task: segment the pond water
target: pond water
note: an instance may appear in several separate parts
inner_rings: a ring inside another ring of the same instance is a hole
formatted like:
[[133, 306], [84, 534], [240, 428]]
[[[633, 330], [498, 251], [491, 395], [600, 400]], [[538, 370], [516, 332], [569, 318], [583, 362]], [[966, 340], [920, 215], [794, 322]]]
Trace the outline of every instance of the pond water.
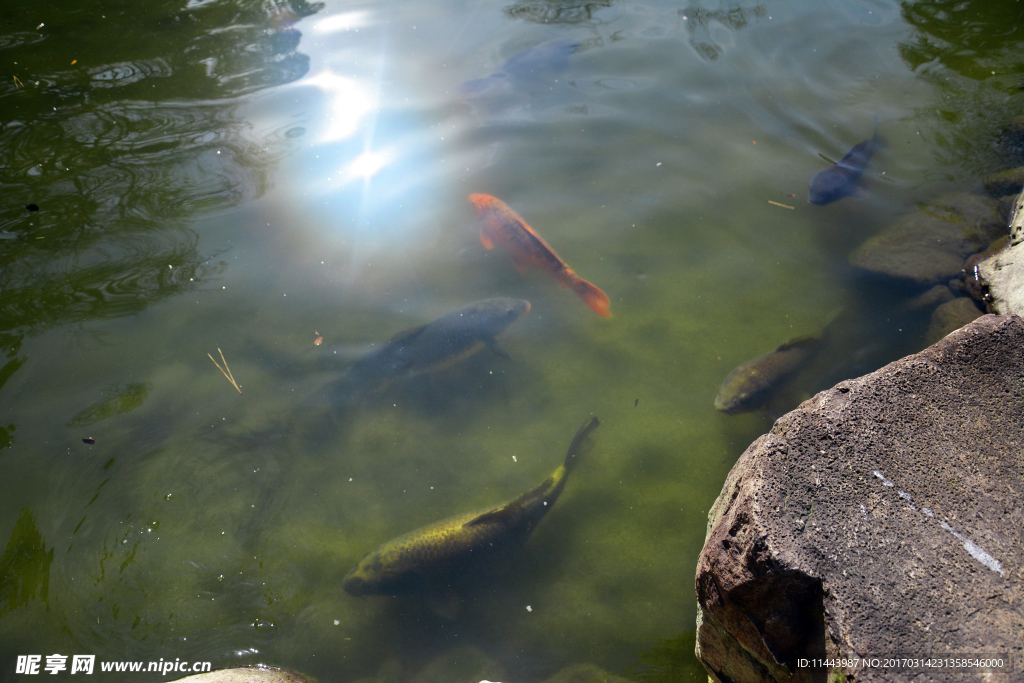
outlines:
[[[1021, 107], [1021, 4], [836, 0], [824, 2], [706, 3], [525, 0], [494, 2], [164, 0], [77, 2], [13, 4], [1, 10], [0, 334], [5, 356], [0, 374], [0, 541], [0, 681], [29, 680], [15, 673], [18, 654], [93, 654], [101, 661], [210, 661], [215, 668], [263, 663], [299, 670], [323, 680], [541, 680], [581, 662], [644, 681], [700, 678], [691, 655], [696, 606], [692, 582], [710, 507], [737, 456], [780, 415], [817, 391], [922, 348], [928, 316], [901, 306], [917, 290], [867, 278], [847, 265], [851, 250], [915, 203], [973, 184], [1000, 163], [991, 142]], [[560, 498], [523, 547], [483, 574], [459, 581], [458, 612], [443, 616], [422, 597], [351, 597], [340, 584], [363, 555], [391, 538], [439, 519], [505, 502], [536, 486], [560, 464], [574, 431], [591, 414], [602, 421]], [[531, 311], [500, 336], [507, 357], [485, 349], [444, 369], [399, 381], [344, 406], [317, 399], [351, 364], [400, 332], [492, 296], [526, 299]], [[766, 410], [728, 416], [714, 410], [714, 398], [730, 369], [795, 337], [817, 334], [840, 319], [843, 337]], [[609, 294], [612, 318], [599, 317], [544, 271], [519, 272], [502, 246], [486, 251], [468, 195], [496, 195], [522, 216], [574, 270]], [[822, 207], [806, 202], [810, 179], [874, 132], [888, 144], [871, 159], [861, 193]], [[240, 393], [218, 369], [222, 353]], [[140, 680], [140, 674], [104, 674], [104, 680]]]

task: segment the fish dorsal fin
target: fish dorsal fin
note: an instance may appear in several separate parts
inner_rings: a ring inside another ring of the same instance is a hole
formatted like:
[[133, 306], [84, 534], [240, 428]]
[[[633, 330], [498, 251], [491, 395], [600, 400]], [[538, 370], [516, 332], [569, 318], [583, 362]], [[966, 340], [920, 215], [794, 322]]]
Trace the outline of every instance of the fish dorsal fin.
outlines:
[[548, 495], [555, 482], [555, 476], [549, 476], [537, 487], [522, 494], [513, 500], [498, 508], [486, 511], [464, 524], [465, 527], [486, 523], [495, 523], [512, 524], [516, 514], [524, 509], [528, 509], [534, 501], [542, 499]]
[[421, 333], [422, 333], [426, 326], [426, 323], [397, 333], [389, 340], [389, 343], [398, 343], [411, 341]]
[[511, 510], [516, 502], [515, 500], [503, 506], [495, 509], [486, 511], [462, 525], [466, 527], [490, 523], [504, 523], [510, 518]]
[[803, 336], [786, 341], [775, 349], [775, 352], [779, 352], [797, 349], [811, 349], [815, 348], [821, 344], [821, 339], [811, 336]]

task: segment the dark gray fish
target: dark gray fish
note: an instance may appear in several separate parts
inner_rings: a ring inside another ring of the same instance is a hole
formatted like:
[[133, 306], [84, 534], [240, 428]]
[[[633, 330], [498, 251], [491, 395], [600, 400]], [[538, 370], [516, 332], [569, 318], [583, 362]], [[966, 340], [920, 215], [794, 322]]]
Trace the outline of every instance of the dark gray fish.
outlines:
[[885, 144], [878, 134], [877, 123], [873, 137], [856, 145], [839, 161], [827, 169], [820, 172], [811, 180], [809, 191], [809, 202], [816, 205], [824, 205], [838, 200], [844, 197], [856, 195], [859, 189], [861, 177], [872, 155], [879, 149], [883, 148]]
[[488, 76], [463, 83], [459, 86], [460, 94], [467, 99], [513, 89], [517, 85], [552, 77], [566, 71], [569, 65], [568, 56], [577, 50], [581, 42], [568, 39], [555, 39], [530, 48], [514, 56]]
[[809, 364], [822, 348], [822, 340], [814, 337], [801, 337], [785, 342], [774, 350], [740, 365], [727, 376], [714, 402], [714, 407], [721, 412], [732, 414], [752, 411], [768, 403], [775, 393], [789, 383]]
[[331, 393], [336, 403], [345, 404], [379, 391], [394, 382], [447, 367], [485, 347], [506, 358], [508, 354], [499, 346], [495, 338], [530, 310], [530, 303], [524, 300], [505, 298], [494, 298], [473, 303], [443, 316], [432, 322], [400, 332], [381, 348], [356, 361], [341, 379], [332, 386]]
[[538, 523], [553, 506], [565, 486], [586, 438], [599, 424], [597, 417], [590, 417], [578, 430], [572, 440], [563, 463], [537, 487], [502, 505], [455, 516], [422, 527], [385, 543], [365, 556], [343, 581], [342, 586], [345, 591], [355, 596], [412, 594], [448, 589], [451, 582], [475, 566], [525, 542]]

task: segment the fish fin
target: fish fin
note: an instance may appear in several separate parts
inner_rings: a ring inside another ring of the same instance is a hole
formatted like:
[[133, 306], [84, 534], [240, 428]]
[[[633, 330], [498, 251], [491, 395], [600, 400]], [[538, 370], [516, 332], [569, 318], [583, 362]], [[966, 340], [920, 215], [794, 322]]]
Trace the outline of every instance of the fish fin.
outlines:
[[511, 360], [511, 356], [499, 343], [494, 337], [485, 342], [486, 346], [495, 354], [504, 359]]
[[464, 523], [463, 527], [476, 526], [474, 525], [489, 523], [500, 523], [504, 522], [516, 507], [517, 499], [501, 507], [484, 512], [468, 522]]
[[462, 600], [458, 593], [453, 589], [449, 588], [439, 589], [429, 591], [425, 597], [426, 601], [432, 612], [441, 617], [448, 620], [454, 620], [460, 615], [462, 604]]
[[422, 333], [426, 326], [426, 324], [424, 324], [398, 332], [387, 342], [391, 344], [395, 343], [412, 341], [417, 336]]
[[576, 462], [576, 456], [581, 453], [585, 442], [590, 433], [599, 426], [600, 422], [597, 417], [590, 417], [582, 424], [575, 434], [568, 449], [564, 463], [564, 466], [567, 472], [572, 470]]
[[481, 228], [479, 235], [481, 243], [486, 250], [490, 250], [494, 247], [494, 243], [490, 236], [489, 236], [484, 228]]
[[804, 349], [815, 349], [821, 346], [822, 342], [821, 338], [810, 336], [803, 336], [786, 341], [775, 349], [775, 352], [786, 351], [786, 350], [803, 348]]
[[572, 287], [573, 291], [595, 312], [604, 317], [612, 317], [609, 310], [610, 304], [610, 299], [603, 291], [591, 283], [581, 278], [579, 278], [573, 282]]

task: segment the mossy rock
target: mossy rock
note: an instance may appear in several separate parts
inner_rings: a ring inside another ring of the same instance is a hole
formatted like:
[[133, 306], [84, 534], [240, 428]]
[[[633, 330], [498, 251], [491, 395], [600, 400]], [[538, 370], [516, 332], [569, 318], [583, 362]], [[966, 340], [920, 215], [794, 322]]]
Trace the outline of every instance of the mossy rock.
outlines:
[[850, 255], [850, 262], [854, 266], [885, 275], [924, 284], [946, 280], [959, 275], [965, 258], [981, 249], [1006, 231], [1005, 222], [1000, 215], [998, 202], [990, 198], [957, 191], [921, 205], [918, 211], [903, 216], [880, 233], [867, 240]]
[[918, 295], [907, 302], [906, 308], [910, 310], [917, 310], [935, 307], [952, 300], [956, 297], [950, 287], [944, 284], [938, 284], [923, 293]]
[[628, 683], [628, 679], [610, 673], [593, 664], [581, 663], [566, 667], [545, 681], [545, 683]]
[[952, 223], [921, 212], [916, 212], [902, 217], [880, 233], [870, 238], [858, 247], [849, 258], [851, 265], [879, 274], [924, 284], [948, 280], [959, 275], [965, 258], [980, 249], [982, 245], [966, 236], [962, 228]]
[[978, 244], [979, 249], [1006, 232], [1006, 226], [1000, 215], [998, 201], [976, 194], [961, 192], [954, 192], [942, 196], [935, 200], [922, 204], [920, 208], [924, 213], [953, 224], [961, 228], [966, 236]]
[[1004, 131], [999, 140], [999, 144], [1000, 150], [1007, 159], [1012, 163], [1024, 163], [1024, 116], [1015, 118]]
[[950, 333], [975, 320], [983, 315], [971, 298], [961, 297], [945, 303], [937, 307], [933, 312], [930, 324], [925, 337], [926, 344], [930, 346]]
[[448, 651], [425, 665], [412, 679], [413, 683], [478, 683], [483, 680], [496, 681], [503, 681], [506, 673], [503, 667], [478, 649], [471, 646], [461, 646]]
[[992, 197], [997, 198], [1001, 198], [1007, 195], [1014, 195], [1020, 192], [1024, 186], [1024, 166], [1005, 170], [991, 174], [982, 181], [986, 192]]

